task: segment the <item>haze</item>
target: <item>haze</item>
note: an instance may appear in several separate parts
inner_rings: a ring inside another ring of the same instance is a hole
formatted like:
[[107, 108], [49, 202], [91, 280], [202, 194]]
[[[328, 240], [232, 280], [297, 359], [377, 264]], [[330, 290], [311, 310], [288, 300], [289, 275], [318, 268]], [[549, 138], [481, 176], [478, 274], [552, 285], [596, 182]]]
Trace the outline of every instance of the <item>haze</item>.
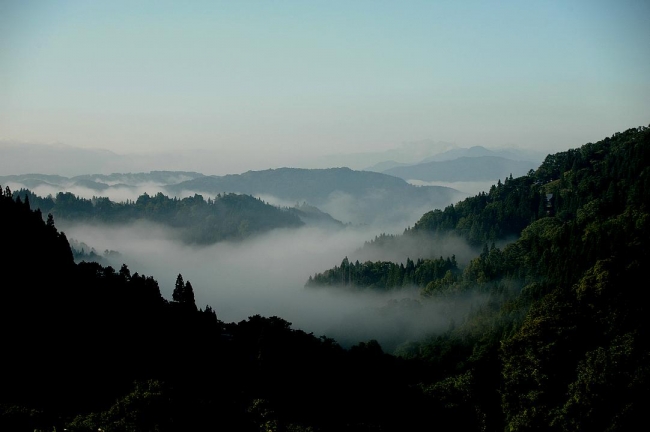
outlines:
[[[386, 350], [392, 350], [402, 343], [420, 338], [433, 331], [445, 330], [451, 318], [460, 318], [472, 302], [482, 301], [479, 297], [455, 303], [453, 308], [445, 302], [422, 302], [417, 289], [407, 289], [381, 294], [370, 290], [360, 293], [347, 292], [341, 289], [303, 288], [309, 276], [340, 264], [343, 257], [362, 261], [370, 255], [358, 247], [375, 234], [374, 229], [357, 227], [335, 232], [318, 228], [303, 228], [295, 230], [279, 230], [239, 243], [221, 242], [211, 246], [198, 248], [180, 244], [169, 229], [150, 224], [140, 223], [125, 227], [71, 224], [62, 221], [57, 223], [70, 239], [83, 242], [101, 253], [106, 250], [118, 251], [120, 255], [112, 265], [117, 269], [125, 262], [133, 272], [155, 277], [164, 297], [170, 299], [177, 275], [181, 273], [194, 287], [197, 306], [203, 308], [209, 305], [215, 310], [219, 319], [226, 322], [238, 322], [252, 315], [279, 316], [289, 321], [296, 328], [333, 338], [345, 346], [372, 339], [378, 340]], [[460, 242], [447, 241], [429, 249], [434, 257], [456, 253], [466, 255], [468, 248]], [[376, 249], [369, 253], [375, 259], [395, 259], [404, 261], [415, 248], [410, 249], [405, 247], [399, 259], [396, 250], [383, 251]]]
[[328, 155], [386, 151], [424, 140], [460, 146], [511, 146], [553, 152], [574, 148], [631, 127], [648, 124], [650, 116], [650, 56], [648, 52], [650, 3], [644, 0], [495, 2], [415, 1], [405, 2], [195, 1], [191, 2], [143, 1], [25, 1], [0, 1], [0, 139], [3, 143], [61, 145], [87, 149], [101, 149], [145, 160], [157, 153], [159, 166], [140, 169], [196, 170], [210, 175], [286, 166], [316, 168]]
[[[72, 175], [159, 170], [192, 171], [218, 176], [279, 167], [313, 168], [346, 167], [359, 170], [381, 163], [413, 163], [452, 149], [484, 146], [491, 149], [514, 148], [527, 152], [535, 162], [547, 154], [578, 147], [633, 127], [650, 124], [650, 25], [650, 3], [644, 0], [598, 1], [330, 1], [326, 2], [282, 1], [46, 1], [0, 1], [0, 175], [30, 173]], [[380, 233], [398, 234], [431, 208], [417, 208], [398, 223], [326, 231], [316, 228], [274, 231], [239, 244], [224, 242], [200, 249], [181, 244], [171, 231], [150, 224], [115, 228], [55, 222], [69, 237], [99, 250], [117, 250], [131, 271], [155, 277], [168, 300], [178, 272], [194, 284], [198, 307], [212, 306], [223, 321], [241, 321], [253, 314], [278, 315], [304, 330], [333, 337], [344, 344], [376, 338], [387, 347], [444, 328], [454, 313], [461, 313], [469, 303], [451, 311], [443, 304], [416, 306], [417, 291], [402, 290], [397, 297], [345, 293], [334, 290], [306, 291], [303, 286], [309, 276], [340, 264], [343, 258], [405, 260], [408, 254], [457, 255], [462, 262], [471, 259], [472, 250], [450, 238], [435, 244], [404, 244], [390, 251], [361, 248]], [[159, 192], [161, 185], [148, 184], [133, 188], [110, 188], [111, 198], [118, 201]], [[321, 209], [341, 219], [352, 218], [355, 202], [342, 194]], [[446, 183], [467, 196], [489, 188], [495, 181]], [[36, 192], [43, 195], [59, 192], [42, 185]], [[280, 205], [294, 205], [265, 195], [264, 200]], [[89, 190], [75, 189], [73, 193], [90, 194]]]

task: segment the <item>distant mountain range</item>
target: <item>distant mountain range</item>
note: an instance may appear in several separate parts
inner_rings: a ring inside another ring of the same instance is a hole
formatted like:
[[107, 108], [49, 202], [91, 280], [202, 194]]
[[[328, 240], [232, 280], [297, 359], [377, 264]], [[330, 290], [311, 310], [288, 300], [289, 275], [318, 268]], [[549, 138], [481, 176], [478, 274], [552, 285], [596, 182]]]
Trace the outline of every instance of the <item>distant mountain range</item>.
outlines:
[[[105, 196], [114, 188], [120, 188], [136, 196], [143, 191], [143, 185], [168, 194], [188, 196], [195, 192], [215, 195], [223, 192], [254, 195], [279, 206], [294, 207], [297, 202], [316, 207], [342, 223], [408, 225], [423, 213], [436, 208], [442, 208], [469, 195], [452, 187], [456, 182], [496, 182], [510, 176], [521, 176], [538, 167], [544, 155], [517, 149], [490, 150], [484, 147], [458, 148], [448, 143], [422, 141], [404, 145], [400, 148], [382, 152], [341, 155], [342, 159], [360, 166], [363, 161], [378, 161], [366, 170], [351, 169], [348, 164], [338, 168], [279, 168], [216, 176], [185, 170], [133, 171], [115, 171], [110, 175], [106, 171], [109, 167], [128, 166], [134, 167], [154, 163], [165, 167], [169, 164], [160, 164], [161, 158], [168, 161], [174, 159], [172, 154], [134, 155], [128, 157], [105, 151], [82, 149], [62, 145], [52, 146], [30, 144], [24, 145], [0, 143], [0, 173], [14, 174], [0, 177], [2, 183], [15, 182], [31, 190], [48, 187], [58, 191], [68, 191], [79, 188]], [[202, 154], [194, 152], [177, 154], [178, 165], [188, 164]], [[22, 174], [16, 171], [21, 167], [42, 168], [44, 174]], [[77, 172], [83, 168], [89, 170], [97, 166], [96, 174], [82, 173], [66, 178], [63, 172]], [[415, 186], [407, 182], [439, 182], [451, 187], [435, 186]], [[210, 152], [205, 152], [204, 165], [212, 161]], [[61, 168], [61, 172], [52, 173], [51, 170]], [[397, 160], [409, 160], [408, 164]]]
[[413, 164], [418, 163], [425, 158], [456, 148], [455, 144], [447, 142], [428, 140], [421, 140], [403, 143], [397, 147], [381, 151], [370, 151], [364, 152], [331, 154], [317, 157], [311, 163], [310, 168], [348, 167], [352, 169], [359, 170], [378, 171], [365, 168], [371, 165], [384, 163], [387, 161], [400, 161], [395, 163]]
[[534, 170], [539, 164], [528, 161], [517, 161], [495, 156], [482, 156], [478, 157], [461, 157], [453, 160], [427, 162], [414, 165], [400, 166], [384, 170], [383, 173], [409, 180], [452, 182], [481, 181], [495, 181], [502, 180], [510, 175], [517, 177], [527, 174], [530, 170]]
[[390, 223], [407, 220], [425, 208], [443, 208], [459, 199], [463, 195], [453, 188], [434, 186], [414, 186], [399, 178], [385, 174], [366, 171], [357, 171], [346, 168], [312, 169], [281, 168], [258, 171], [249, 171], [243, 174], [220, 176], [204, 176], [166, 187], [171, 193], [181, 194], [185, 191], [194, 191], [212, 194], [227, 192], [241, 193], [255, 195], [268, 195], [287, 201], [303, 201], [322, 209], [339, 220], [355, 224]]
[[[187, 149], [171, 151], [157, 151], [123, 154], [119, 154], [109, 150], [81, 148], [62, 144], [43, 144], [0, 141], [0, 173], [5, 175], [14, 174], [33, 173], [54, 174], [71, 177], [92, 173], [108, 174], [113, 173], [146, 172], [153, 170], [182, 171], [193, 170], [210, 173], [224, 173], [239, 172], [239, 170], [232, 171], [237, 164], [232, 160], [225, 157], [217, 150]], [[250, 165], [245, 166], [250, 170]]]
[[99, 174], [86, 174], [71, 177], [34, 173], [0, 176], [0, 183], [5, 184], [12, 182], [17, 183], [29, 189], [35, 189], [42, 186], [48, 186], [63, 191], [78, 187], [93, 190], [100, 193], [110, 188], [135, 188], [144, 184], [154, 184], [163, 186], [197, 178], [205, 176], [198, 172], [175, 171], [152, 171], [147, 173], [127, 173]]
[[475, 146], [468, 148], [455, 148], [423, 159], [417, 163], [402, 163], [394, 161], [384, 161], [366, 168], [367, 171], [379, 172], [395, 176], [407, 180], [418, 180], [428, 182], [435, 181], [448, 183], [459, 182], [484, 181], [496, 181], [512, 175], [518, 176], [527, 174], [529, 170], [537, 168], [543, 160], [546, 155], [515, 149], [491, 150], [481, 146]]
[[367, 171], [384, 172], [389, 169], [400, 166], [412, 166], [424, 163], [436, 161], [446, 161], [466, 157], [477, 157], [490, 156], [499, 157], [515, 161], [529, 161], [534, 163], [535, 167], [539, 165], [547, 155], [542, 152], [513, 148], [492, 150], [481, 146], [475, 146], [467, 148], [451, 148], [447, 150], [435, 153], [411, 162], [402, 161], [398, 163], [397, 159], [389, 160], [387, 157], [376, 164], [362, 168]]
[[414, 186], [399, 178], [385, 174], [352, 170], [348, 168], [314, 169], [283, 168], [260, 171], [251, 171], [241, 174], [221, 176], [207, 176], [197, 172], [177, 171], [153, 171], [146, 173], [89, 174], [71, 177], [42, 174], [29, 174], [0, 176], [0, 184], [9, 185], [14, 189], [23, 187], [45, 195], [42, 190], [61, 191], [75, 191], [84, 190], [98, 196], [110, 196], [115, 189], [130, 189], [133, 194], [140, 194], [149, 187], [148, 193], [160, 191], [172, 196], [183, 197], [198, 193], [214, 196], [227, 193], [242, 194], [259, 197], [277, 206], [289, 208], [305, 223], [324, 223], [334, 226], [349, 224], [408, 224], [425, 212], [437, 208], [443, 208], [464, 196], [455, 189], [437, 186]]
[[[268, 161], [266, 166], [260, 166], [260, 161], [248, 161], [244, 158], [231, 157], [217, 149], [187, 149], [171, 151], [155, 151], [136, 153], [119, 154], [108, 150], [83, 148], [62, 144], [26, 143], [0, 140], [0, 175], [39, 173], [66, 176], [76, 176], [92, 173], [108, 174], [113, 173], [146, 172], [153, 170], [182, 171], [195, 171], [214, 175], [234, 174], [249, 170], [257, 170], [281, 167]], [[540, 163], [546, 155], [542, 152], [513, 148], [489, 150], [483, 147], [460, 148], [452, 143], [429, 140], [422, 140], [402, 144], [394, 148], [382, 151], [332, 154], [310, 157], [306, 155], [299, 161], [290, 162], [293, 167], [320, 169], [335, 167], [347, 167], [352, 169], [381, 172], [392, 167], [403, 165], [411, 165], [427, 162], [454, 159], [459, 157], [496, 156], [514, 160], [527, 160]]]
[[538, 167], [547, 155], [547, 153], [513, 148], [492, 150], [481, 146], [474, 146], [467, 148], [456, 148], [422, 159], [420, 163], [436, 161], [446, 161], [464, 157], [477, 157], [490, 156], [499, 157], [516, 161], [529, 161], [534, 162]]

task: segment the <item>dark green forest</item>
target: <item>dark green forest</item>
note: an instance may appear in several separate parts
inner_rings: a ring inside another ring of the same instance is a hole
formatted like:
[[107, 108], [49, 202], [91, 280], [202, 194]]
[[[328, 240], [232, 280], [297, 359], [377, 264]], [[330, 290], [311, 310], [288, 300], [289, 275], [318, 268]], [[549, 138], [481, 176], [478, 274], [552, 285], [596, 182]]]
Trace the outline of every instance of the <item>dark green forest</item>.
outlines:
[[[422, 387], [442, 400], [454, 395], [465, 402], [451, 401], [475, 419], [477, 428], [489, 430], [627, 430], [640, 413], [641, 401], [647, 402], [649, 346], [645, 282], [641, 272], [648, 263], [650, 228], [650, 129], [642, 126], [566, 152], [549, 155], [538, 169], [518, 178], [509, 177], [481, 193], [440, 210], [430, 211], [400, 236], [381, 235], [373, 242], [390, 248], [409, 236], [455, 234], [483, 251], [467, 265], [459, 269], [450, 258], [425, 257], [406, 261], [406, 265], [382, 262], [349, 263], [345, 258], [341, 265], [309, 277], [307, 288], [336, 285], [349, 289], [393, 290], [417, 285], [423, 299], [462, 298], [478, 293], [490, 296], [488, 302], [446, 333], [403, 345], [396, 353], [399, 357], [424, 360], [443, 372], [439, 381]], [[499, 249], [494, 242], [507, 244]]]
[[624, 431], [636, 429], [650, 400], [650, 342], [645, 272], [650, 262], [650, 127], [638, 127], [549, 157], [525, 176], [504, 178], [488, 191], [426, 214], [400, 236], [383, 236], [376, 240], [388, 245], [413, 236], [458, 236], [477, 248], [477, 256], [464, 265], [453, 257], [409, 257], [405, 263], [342, 261], [341, 265], [308, 278], [306, 290], [335, 285], [343, 289], [388, 291], [419, 287], [421, 303], [481, 296], [486, 300], [442, 332], [402, 344], [389, 354], [373, 339], [343, 350], [333, 338], [302, 332], [280, 317], [252, 316], [238, 323], [220, 322], [211, 306], [197, 307], [189, 275], [178, 275], [172, 300], [163, 298], [154, 277], [137, 274], [124, 265], [118, 270], [90, 262], [75, 264], [67, 237], [55, 227], [54, 218], [7, 188], [0, 200], [0, 221], [3, 227], [3, 297], [1, 307], [4, 362], [0, 385], [0, 430], [144, 431], [217, 430], [263, 431], [389, 431], [455, 429], [470, 431]]
[[106, 197], [95, 197], [88, 199], [77, 196], [70, 192], [60, 192], [55, 196], [41, 197], [26, 189], [21, 189], [12, 193], [14, 199], [18, 198], [29, 203], [31, 207], [41, 210], [42, 214], [50, 213], [58, 220], [92, 223], [103, 223], [121, 225], [137, 221], [147, 221], [160, 224], [176, 229], [181, 240], [190, 244], [210, 244], [224, 240], [241, 240], [255, 234], [266, 232], [275, 228], [294, 228], [306, 225], [301, 218], [304, 212], [297, 208], [289, 210], [275, 207], [249, 195], [229, 193], [219, 194], [214, 198], [205, 199], [199, 194], [185, 198], [169, 197], [160, 192], [153, 196], [144, 193], [135, 201], [115, 202]]
[[441, 280], [455, 280], [460, 274], [455, 256], [445, 259], [419, 259], [415, 262], [408, 257], [405, 264], [383, 261], [359, 263], [359, 260], [351, 264], [346, 256], [340, 265], [323, 273], [319, 273], [307, 280], [306, 287], [330, 286], [341, 286], [355, 288], [367, 288], [385, 291], [413, 285], [424, 287]]

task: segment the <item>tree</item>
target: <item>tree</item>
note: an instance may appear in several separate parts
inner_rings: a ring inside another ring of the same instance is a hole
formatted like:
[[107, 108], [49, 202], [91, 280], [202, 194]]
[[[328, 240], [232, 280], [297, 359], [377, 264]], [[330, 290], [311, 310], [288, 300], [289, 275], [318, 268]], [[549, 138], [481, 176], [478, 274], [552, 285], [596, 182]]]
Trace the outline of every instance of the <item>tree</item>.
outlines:
[[173, 301], [180, 302], [182, 302], [184, 289], [185, 289], [184, 281], [182, 275], [179, 273], [176, 280], [175, 285], [175, 287], [173, 291], [172, 296]]
[[195, 298], [193, 288], [189, 281], [184, 282], [182, 275], [179, 273], [176, 280], [175, 287], [173, 291], [172, 296], [173, 301], [177, 302], [182, 304], [189, 305], [196, 309]]
[[129, 281], [131, 278], [131, 273], [127, 265], [123, 263], [119, 271], [119, 274], [124, 280]]
[[180, 301], [196, 308], [195, 299], [193, 288], [190, 282], [186, 281], [184, 288], [183, 295], [183, 299]]
[[51, 213], [48, 213], [46, 225], [48, 227], [51, 229], [55, 229], [55, 226], [53, 217]]

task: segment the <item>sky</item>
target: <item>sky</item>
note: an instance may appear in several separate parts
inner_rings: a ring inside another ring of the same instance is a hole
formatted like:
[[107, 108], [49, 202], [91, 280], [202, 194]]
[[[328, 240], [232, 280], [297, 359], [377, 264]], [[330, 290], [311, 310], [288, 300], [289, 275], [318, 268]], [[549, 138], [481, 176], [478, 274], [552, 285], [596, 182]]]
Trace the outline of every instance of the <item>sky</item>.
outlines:
[[106, 149], [120, 154], [206, 150], [220, 163], [236, 171], [284, 166], [306, 167], [312, 158], [330, 154], [385, 151], [411, 141], [434, 140], [461, 146], [516, 147], [556, 152], [597, 141], [620, 131], [650, 123], [650, 4], [647, 0], [441, 1], [74, 1], [0, 0], [0, 142], [60, 144], [88, 149]]

